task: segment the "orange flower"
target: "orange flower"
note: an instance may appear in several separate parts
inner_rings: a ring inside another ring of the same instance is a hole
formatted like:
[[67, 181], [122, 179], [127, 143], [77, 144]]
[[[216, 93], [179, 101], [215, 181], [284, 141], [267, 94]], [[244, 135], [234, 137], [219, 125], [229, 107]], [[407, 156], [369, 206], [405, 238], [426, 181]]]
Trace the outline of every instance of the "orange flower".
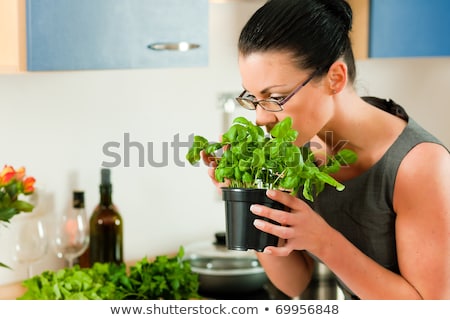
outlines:
[[[3, 169], [0, 173], [0, 210], [4, 210], [9, 209], [15, 207], [11, 207], [12, 203], [18, 201], [18, 196], [22, 193], [26, 195], [32, 194], [35, 190], [34, 185], [36, 181], [34, 177], [25, 177], [26, 172], [25, 167], [20, 167], [19, 169], [15, 170], [13, 166], [8, 165], [4, 165]], [[0, 211], [0, 218], [3, 218]], [[5, 220], [0, 219], [1, 222]]]
[[0, 174], [0, 185], [5, 185], [9, 183], [13, 178], [15, 178], [16, 173], [13, 167], [5, 165], [1, 173]]
[[15, 178], [19, 181], [23, 179], [25, 175], [26, 171], [24, 167], [23, 166], [21, 167], [20, 168], [16, 170], [16, 173]]
[[24, 190], [24, 194], [29, 194], [33, 192], [34, 192], [35, 188], [34, 189], [35, 178], [31, 177], [26, 177], [23, 182]]
[[[13, 166], [5, 165], [4, 166], [0, 173], [0, 226], [4, 223], [9, 223], [14, 216], [22, 212], [32, 212], [34, 205], [23, 200], [19, 199], [20, 194], [31, 195], [35, 190], [35, 177], [25, 177], [26, 168], [21, 167], [16, 171]], [[7, 267], [6, 265], [0, 262], [0, 267]]]

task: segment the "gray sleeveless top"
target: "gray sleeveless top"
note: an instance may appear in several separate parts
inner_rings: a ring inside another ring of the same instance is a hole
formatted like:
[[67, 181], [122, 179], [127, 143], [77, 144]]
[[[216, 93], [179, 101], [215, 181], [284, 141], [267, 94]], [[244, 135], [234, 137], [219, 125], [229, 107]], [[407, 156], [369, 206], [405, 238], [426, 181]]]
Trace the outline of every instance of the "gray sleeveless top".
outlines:
[[[396, 214], [393, 208], [393, 196], [395, 181], [398, 169], [403, 159], [412, 148], [422, 142], [442, 143], [407, 116], [403, 109], [392, 101], [379, 100], [372, 104], [405, 119], [409, 122], [403, 131], [379, 161], [372, 167], [361, 175], [345, 182], [345, 189], [340, 192], [331, 187], [326, 186], [324, 191], [317, 197], [313, 203], [309, 202], [310, 206], [324, 218], [330, 225], [341, 233], [352, 243], [368, 256], [386, 268], [399, 274], [399, 268], [397, 259], [395, 227]], [[357, 298], [341, 281], [337, 279], [347, 298]]]

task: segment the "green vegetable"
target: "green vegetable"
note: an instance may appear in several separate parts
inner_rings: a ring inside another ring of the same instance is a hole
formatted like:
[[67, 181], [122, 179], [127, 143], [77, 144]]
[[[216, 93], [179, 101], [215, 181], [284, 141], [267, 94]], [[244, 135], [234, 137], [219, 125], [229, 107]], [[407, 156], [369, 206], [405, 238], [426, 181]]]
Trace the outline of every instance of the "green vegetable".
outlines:
[[178, 300], [183, 299], [196, 298], [200, 297], [197, 293], [199, 288], [198, 275], [192, 272], [189, 261], [182, 259], [184, 253], [181, 247], [178, 255], [174, 257], [162, 256], [158, 256], [151, 264], [145, 258], [130, 268], [130, 273], [129, 278], [131, 282], [133, 289], [126, 297], [128, 299], [173, 299]]
[[266, 136], [262, 128], [243, 117], [236, 117], [227, 132], [223, 134], [221, 142], [210, 142], [202, 136], [194, 136], [193, 143], [185, 157], [192, 165], [200, 161], [202, 151], [209, 155], [215, 156], [217, 164], [215, 171], [215, 178], [220, 182], [229, 181], [232, 188], [262, 188], [288, 190], [294, 195], [303, 187], [303, 196], [311, 202], [324, 188], [326, 183], [340, 191], [344, 189], [343, 185], [328, 174], [338, 171], [342, 165], [347, 165], [356, 161], [356, 155], [352, 150], [343, 149], [333, 156], [328, 156], [324, 165], [316, 166], [314, 154], [308, 147], [300, 147], [293, 145], [299, 133], [292, 128], [292, 120], [289, 116], [276, 124], [270, 132], [270, 136]]
[[18, 300], [108, 300], [183, 299], [199, 298], [198, 291], [199, 285], [198, 276], [192, 272], [188, 261], [182, 259], [185, 250], [181, 247], [175, 257], [159, 256], [151, 263], [146, 257], [129, 268], [131, 272], [127, 273], [125, 264], [118, 265], [111, 263], [96, 263], [90, 268], [81, 268], [77, 265], [72, 268], [67, 268], [56, 271], [46, 271], [23, 282], [27, 290]]
[[21, 300], [74, 300], [121, 299], [124, 293], [122, 291], [123, 287], [121, 283], [121, 279], [127, 279], [125, 265], [121, 265], [96, 263], [92, 268], [88, 268], [82, 269], [77, 265], [72, 268], [67, 268], [56, 271], [45, 271], [41, 274], [25, 280], [22, 284], [28, 289], [23, 296], [17, 299]]

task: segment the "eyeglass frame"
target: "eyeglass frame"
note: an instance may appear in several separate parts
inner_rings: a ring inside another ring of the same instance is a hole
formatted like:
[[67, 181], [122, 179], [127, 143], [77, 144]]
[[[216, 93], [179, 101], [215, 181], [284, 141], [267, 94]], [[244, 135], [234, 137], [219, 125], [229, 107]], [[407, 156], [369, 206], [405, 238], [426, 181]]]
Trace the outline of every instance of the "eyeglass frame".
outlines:
[[[247, 98], [244, 98], [243, 95], [247, 92], [249, 91], [245, 90], [237, 97], [235, 99], [239, 104], [239, 105], [248, 110], [256, 110], [256, 109], [258, 105], [264, 110], [270, 112], [279, 112], [284, 110], [284, 104], [286, 104], [296, 93], [300, 91], [300, 89], [307, 85], [316, 75], [318, 73], [318, 69], [312, 73], [313, 74], [298, 86], [289, 94], [282, 100], [280, 101], [277, 100], [272, 98], [267, 99], [255, 100], [251, 100]], [[259, 102], [264, 101], [277, 104], [279, 106], [279, 110], [271, 110], [267, 109], [262, 105]], [[248, 106], [242, 104], [241, 101], [244, 100], [253, 104], [255, 108], [248, 108]]]

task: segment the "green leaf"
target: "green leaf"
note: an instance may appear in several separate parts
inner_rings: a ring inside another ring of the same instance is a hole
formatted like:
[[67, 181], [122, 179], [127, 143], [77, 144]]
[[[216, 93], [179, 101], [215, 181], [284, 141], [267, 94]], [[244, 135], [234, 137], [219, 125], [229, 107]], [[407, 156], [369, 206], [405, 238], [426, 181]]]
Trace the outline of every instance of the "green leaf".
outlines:
[[248, 172], [245, 172], [243, 176], [242, 177], [242, 181], [246, 183], [252, 183], [254, 181], [254, 177]]
[[237, 117], [233, 120], [232, 124], [242, 124], [246, 126], [252, 125], [253, 123], [244, 117]]
[[19, 213], [17, 209], [13, 208], [2, 208], [4, 209], [0, 209], [0, 221], [8, 222], [9, 223], [11, 218], [15, 215]]
[[16, 201], [12, 203], [12, 207], [16, 209], [20, 212], [30, 212], [33, 210], [34, 206], [31, 204], [27, 202], [20, 200], [16, 200]]
[[295, 141], [299, 133], [292, 129], [292, 118], [290, 117], [286, 117], [286, 118], [279, 122], [274, 126], [270, 132], [270, 133], [274, 138], [278, 138], [283, 141], [291, 141], [291, 142]]
[[265, 159], [264, 150], [260, 149], [255, 149], [253, 153], [251, 164], [251, 167], [257, 168], [261, 168], [265, 163]]
[[336, 160], [342, 165], [347, 165], [355, 163], [357, 160], [357, 154], [353, 151], [349, 149], [341, 149], [335, 156]]
[[239, 182], [242, 181], [242, 172], [239, 167], [235, 167], [234, 170], [234, 179]]
[[303, 188], [303, 197], [308, 200], [310, 201], [314, 201], [314, 198], [312, 192], [312, 187], [309, 179], [308, 179], [306, 180], [305, 180]]
[[211, 155], [215, 153], [218, 150], [222, 148], [222, 144], [220, 143], [212, 143], [207, 145], [202, 149], [204, 149], [206, 154]]
[[248, 171], [250, 167], [251, 168], [252, 163], [252, 159], [240, 159], [237, 168], [242, 172]]
[[191, 147], [189, 149], [187, 154], [186, 155], [186, 159], [192, 164], [194, 164], [198, 162], [201, 158], [200, 154], [202, 150], [204, 150], [208, 145], [209, 144], [207, 139], [201, 136], [194, 136], [193, 143]]
[[323, 172], [317, 172], [316, 175], [317, 178], [321, 181], [330, 185], [334, 187], [339, 191], [341, 191], [345, 189], [344, 185], [340, 183], [332, 177], [329, 175]]
[[224, 182], [226, 178], [227, 179], [233, 178], [234, 174], [234, 170], [233, 167], [229, 167], [221, 168], [217, 167], [215, 171], [215, 177], [217, 181], [222, 182]]

